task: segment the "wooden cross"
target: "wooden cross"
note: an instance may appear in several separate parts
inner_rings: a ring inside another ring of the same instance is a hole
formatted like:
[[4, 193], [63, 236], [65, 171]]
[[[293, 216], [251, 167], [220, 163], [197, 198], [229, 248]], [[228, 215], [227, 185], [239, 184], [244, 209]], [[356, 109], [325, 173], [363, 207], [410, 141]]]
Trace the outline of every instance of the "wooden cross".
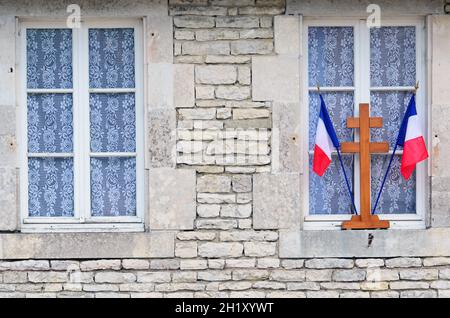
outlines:
[[342, 153], [359, 153], [360, 159], [360, 215], [352, 216], [351, 220], [343, 223], [342, 228], [347, 230], [354, 229], [386, 229], [390, 227], [389, 221], [381, 221], [376, 215], [372, 215], [371, 210], [371, 193], [370, 189], [371, 181], [371, 173], [370, 162], [372, 153], [387, 153], [389, 150], [389, 144], [386, 142], [375, 143], [370, 141], [370, 128], [382, 128], [383, 120], [380, 116], [371, 118], [369, 112], [369, 104], [360, 104], [360, 118], [347, 118], [347, 128], [359, 128], [360, 132], [360, 141], [355, 143], [351, 142], [341, 144]]

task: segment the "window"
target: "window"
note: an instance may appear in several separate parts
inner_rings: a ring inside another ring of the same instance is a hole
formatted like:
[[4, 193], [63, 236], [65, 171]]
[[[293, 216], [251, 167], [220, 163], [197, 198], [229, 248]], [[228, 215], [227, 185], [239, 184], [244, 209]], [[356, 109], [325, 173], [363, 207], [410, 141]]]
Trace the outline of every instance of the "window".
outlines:
[[[424, 121], [421, 125], [425, 128], [426, 111], [423, 90], [424, 85], [423, 22], [418, 20], [388, 22], [384, 20], [381, 28], [367, 28], [365, 20], [330, 21], [306, 19], [304, 31], [306, 59], [305, 90], [309, 104], [306, 126], [309, 130], [309, 139], [305, 151], [309, 153], [309, 166], [306, 170], [303, 183], [308, 192], [304, 205], [306, 229], [339, 229], [342, 221], [348, 219], [351, 212], [351, 203], [336, 153], [328, 172], [321, 178], [311, 172], [315, 132], [318, 118], [319, 104], [317, 85], [321, 85], [321, 91], [341, 142], [358, 141], [358, 130], [346, 128], [346, 117], [358, 116], [359, 103], [370, 102], [371, 116], [383, 116], [383, 129], [371, 129], [371, 141], [388, 141], [393, 149], [402, 119], [417, 80], [422, 84], [417, 96], [417, 105]], [[401, 149], [395, 159], [376, 212], [382, 219], [392, 220], [392, 228], [424, 228], [426, 169], [425, 165], [419, 165], [414, 176], [407, 182], [400, 175]], [[382, 155], [372, 155], [371, 176], [372, 206], [375, 201], [391, 154]], [[354, 191], [355, 203], [359, 211], [359, 160], [357, 155], [343, 155], [344, 165]]]
[[144, 169], [143, 124], [144, 113], [142, 87], [142, 29], [139, 21], [121, 21], [114, 22], [84, 22], [80, 29], [68, 29], [64, 23], [24, 22], [21, 29], [23, 80], [24, 144], [22, 151], [23, 170], [22, 175], [21, 201], [24, 231], [52, 230], [57, 231], [100, 231], [109, 230], [124, 231], [143, 230], [143, 173]]

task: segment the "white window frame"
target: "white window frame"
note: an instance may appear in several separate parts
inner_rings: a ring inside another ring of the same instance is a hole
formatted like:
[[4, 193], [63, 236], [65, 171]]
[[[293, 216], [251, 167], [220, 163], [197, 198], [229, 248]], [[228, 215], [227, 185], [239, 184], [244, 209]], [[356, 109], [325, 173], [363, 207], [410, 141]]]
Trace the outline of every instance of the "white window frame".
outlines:
[[[144, 123], [145, 119], [144, 98], [144, 54], [143, 19], [83, 19], [80, 28], [72, 28], [72, 49], [73, 89], [27, 89], [26, 29], [31, 28], [67, 28], [66, 21], [57, 21], [49, 19], [31, 20], [25, 19], [19, 22], [20, 27], [18, 35], [20, 46], [20, 91], [19, 95], [21, 124], [20, 129], [20, 174], [21, 232], [144, 232], [145, 182], [145, 153], [144, 149], [145, 137]], [[71, 93], [73, 97], [73, 154], [39, 154], [39, 157], [74, 157], [74, 217], [28, 217], [28, 150], [27, 131], [28, 127], [27, 118], [27, 93]], [[99, 156], [90, 152], [90, 112], [89, 97], [91, 93], [127, 93], [135, 93], [136, 121], [136, 152], [132, 154], [128, 153], [102, 153], [101, 157], [136, 157], [136, 216], [102, 217], [91, 217], [90, 168], [90, 158]], [[135, 58], [135, 88], [129, 89], [89, 89], [89, 55], [88, 32], [89, 28], [134, 28]]]
[[[370, 103], [370, 91], [390, 91], [394, 90], [413, 91], [415, 87], [403, 87], [399, 88], [385, 87], [370, 88], [370, 31], [366, 25], [366, 18], [344, 18], [334, 19], [317, 17], [311, 18], [305, 17], [303, 21], [303, 62], [303, 99], [307, 105], [303, 109], [303, 136], [309, 136], [309, 92], [317, 91], [317, 87], [309, 87], [308, 62], [308, 28], [316, 26], [345, 26], [354, 27], [354, 87], [321, 87], [321, 92], [334, 91], [343, 91], [354, 92], [354, 115], [359, 116], [359, 103]], [[421, 125], [425, 136], [427, 136], [427, 118], [429, 111], [426, 101], [425, 82], [426, 59], [425, 34], [425, 18], [418, 17], [406, 18], [391, 18], [383, 17], [381, 26], [416, 26], [416, 76], [421, 85], [416, 96], [418, 111], [421, 115]], [[379, 214], [380, 219], [391, 221], [391, 229], [422, 229], [426, 227], [425, 218], [427, 210], [427, 204], [428, 192], [426, 187], [428, 170], [427, 163], [417, 164], [416, 183], [416, 214]], [[342, 222], [350, 219], [351, 215], [309, 215], [309, 159], [310, 152], [309, 147], [309, 138], [304, 138], [302, 149], [306, 156], [303, 162], [303, 171], [301, 184], [304, 199], [302, 207], [304, 217], [303, 230], [340, 230]], [[360, 186], [359, 159], [355, 154], [354, 167], [355, 174], [354, 179], [355, 205], [360, 212], [360, 203], [359, 190]], [[355, 140], [359, 140], [359, 131], [355, 130]], [[395, 155], [402, 154], [398, 150]], [[390, 153], [385, 155], [392, 155], [392, 148]]]

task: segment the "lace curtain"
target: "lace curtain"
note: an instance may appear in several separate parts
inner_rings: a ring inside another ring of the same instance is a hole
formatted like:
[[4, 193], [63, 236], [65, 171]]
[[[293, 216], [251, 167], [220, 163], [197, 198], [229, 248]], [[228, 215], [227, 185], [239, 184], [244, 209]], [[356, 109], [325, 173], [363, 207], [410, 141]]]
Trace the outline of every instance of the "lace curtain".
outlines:
[[[73, 133], [72, 94], [28, 94], [27, 101], [28, 108], [27, 115], [28, 127], [27, 131], [28, 139], [28, 152], [35, 155], [28, 160], [28, 167], [29, 217], [70, 217], [74, 215], [73, 158], [46, 157], [37, 155], [43, 153], [58, 154], [69, 153], [73, 152]], [[26, 34], [27, 44], [27, 88], [32, 89], [69, 89], [73, 87], [72, 80], [72, 31], [68, 29], [28, 29]]]
[[[354, 86], [354, 32], [352, 27], [308, 27], [309, 86], [314, 87], [319, 83], [323, 87], [337, 87]], [[416, 76], [415, 27], [384, 27], [379, 29], [372, 29], [370, 34], [371, 55], [370, 66], [372, 87], [387, 86], [414, 86]], [[310, 172], [309, 189], [310, 214], [350, 214], [351, 204], [345, 185], [345, 181], [335, 156], [332, 164], [322, 179]], [[384, 117], [384, 128], [371, 130], [372, 141], [389, 141], [392, 147], [395, 142], [403, 115], [410, 97], [410, 93], [395, 92], [372, 92], [371, 97], [371, 115]], [[390, 214], [415, 213], [415, 175], [407, 182], [400, 177], [400, 156], [395, 159], [376, 213]], [[347, 117], [353, 116], [354, 104], [353, 92], [327, 92], [322, 94], [339, 138], [341, 142], [354, 140], [354, 130], [345, 128]], [[309, 101], [309, 129], [310, 171], [312, 171], [312, 156], [319, 109], [318, 93], [310, 92]], [[389, 156], [372, 156], [372, 201], [374, 201], [381, 185], [382, 178], [387, 167]], [[353, 179], [355, 174], [353, 156], [344, 155], [344, 164], [353, 188]]]
[[[105, 155], [99, 158], [91, 158], [91, 212], [93, 216], [136, 216], [136, 160], [134, 156], [136, 149], [136, 142], [135, 93], [98, 93], [90, 95], [90, 119], [91, 152], [98, 153], [129, 153], [129, 156], [117, 157]], [[134, 28], [115, 28], [113, 29], [89, 29], [89, 36], [89, 82], [91, 88], [135, 88], [134, 43]]]
[[[29, 217], [74, 217], [73, 98], [72, 93], [42, 93], [34, 91], [27, 96], [28, 146], [29, 157], [28, 164]], [[91, 215], [96, 216], [136, 216], [136, 113], [134, 92], [126, 93], [94, 93], [90, 95], [90, 150], [97, 155], [91, 159]], [[88, 33], [89, 39], [89, 78], [90, 88], [112, 88], [131, 89], [135, 87], [135, 58], [134, 28], [115, 28], [113, 29], [90, 29]], [[27, 45], [27, 89], [73, 89], [72, 50], [72, 29], [27, 29], [26, 37]], [[119, 152], [120, 156], [110, 155]]]
[[[370, 38], [371, 54], [370, 68], [371, 72], [371, 85], [375, 87], [380, 86], [414, 86], [416, 81], [416, 32], [413, 26], [385, 27], [377, 29], [372, 29]], [[400, 126], [412, 93], [408, 92], [393, 91], [395, 92], [371, 92], [371, 116], [381, 116], [384, 120], [382, 129], [373, 129], [371, 133], [372, 141], [389, 141], [391, 150], [394, 147]], [[394, 214], [416, 213], [416, 173], [406, 182], [400, 174], [401, 155], [396, 155], [378, 206], [376, 213]], [[390, 157], [378, 155], [372, 157], [371, 172], [372, 184], [372, 203], [376, 200]]]

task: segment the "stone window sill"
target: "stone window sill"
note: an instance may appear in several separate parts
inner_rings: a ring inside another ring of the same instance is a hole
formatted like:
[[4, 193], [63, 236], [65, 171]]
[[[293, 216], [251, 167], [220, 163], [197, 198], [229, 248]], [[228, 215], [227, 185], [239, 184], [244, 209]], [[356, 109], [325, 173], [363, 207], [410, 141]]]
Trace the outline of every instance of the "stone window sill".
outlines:
[[91, 233], [111, 233], [128, 232], [126, 233], [145, 232], [144, 223], [66, 223], [68, 224], [61, 223], [55, 224], [43, 223], [41, 224], [37, 223], [22, 224], [21, 229], [21, 233]]
[[36, 234], [14, 233], [0, 233], [0, 259], [5, 260], [12, 259], [16, 260], [25, 259], [91, 259], [134, 258], [169, 258], [174, 257], [174, 251], [175, 233], [167, 231], [154, 231], [150, 233], [44, 233]]
[[[424, 230], [386, 230], [364, 231], [320, 231], [280, 230], [280, 258], [349, 258], [408, 257], [412, 256], [419, 257], [442, 256], [450, 256], [450, 228], [435, 228]], [[369, 236], [374, 237], [369, 241]]]

